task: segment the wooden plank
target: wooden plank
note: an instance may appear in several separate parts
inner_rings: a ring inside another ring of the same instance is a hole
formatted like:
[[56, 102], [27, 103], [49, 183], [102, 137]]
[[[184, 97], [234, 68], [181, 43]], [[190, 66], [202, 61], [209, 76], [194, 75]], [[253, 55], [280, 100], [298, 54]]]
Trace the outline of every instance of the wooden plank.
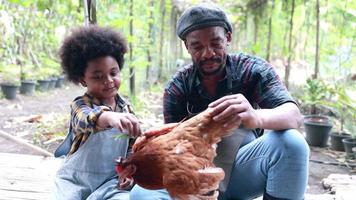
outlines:
[[33, 199], [50, 199], [51, 194], [54, 184], [54, 177], [62, 161], [61, 159], [57, 159], [53, 157], [48, 157], [28, 155], [5, 153], [0, 153], [0, 199], [24, 199], [28, 200]]
[[0, 131], [0, 137], [1, 137], [10, 141], [13, 143], [16, 143], [19, 147], [23, 148], [27, 148], [30, 151], [37, 152], [35, 153], [44, 156], [53, 156], [53, 154], [35, 145], [29, 143], [25, 140], [21, 138], [16, 137], [12, 135], [1, 130]]

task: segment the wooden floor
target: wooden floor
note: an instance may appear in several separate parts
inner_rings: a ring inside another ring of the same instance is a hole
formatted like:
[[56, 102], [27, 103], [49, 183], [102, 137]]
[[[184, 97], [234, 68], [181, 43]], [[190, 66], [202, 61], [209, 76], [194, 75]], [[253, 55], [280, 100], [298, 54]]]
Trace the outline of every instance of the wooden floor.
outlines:
[[0, 153], [0, 199], [3, 200], [46, 200], [50, 199], [54, 181], [54, 176], [60, 164], [61, 160], [57, 159], [53, 157], [46, 157], [40, 156], [28, 155], [9, 153]]
[[[0, 200], [47, 200], [51, 199], [51, 194], [53, 187], [55, 174], [62, 161], [61, 159], [56, 159], [53, 157], [48, 157], [32, 155], [28, 155], [13, 153], [0, 153]], [[356, 175], [340, 174], [331, 174], [328, 178], [323, 181], [330, 189], [334, 195], [330, 194], [306, 194], [305, 199], [308, 200], [351, 200], [355, 199], [356, 193]]]

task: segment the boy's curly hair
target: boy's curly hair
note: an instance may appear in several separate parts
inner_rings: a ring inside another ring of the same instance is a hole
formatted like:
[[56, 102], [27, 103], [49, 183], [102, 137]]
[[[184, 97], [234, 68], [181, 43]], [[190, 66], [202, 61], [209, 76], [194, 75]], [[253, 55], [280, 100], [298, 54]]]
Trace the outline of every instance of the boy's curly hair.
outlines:
[[59, 51], [61, 61], [61, 65], [69, 80], [77, 84], [81, 81], [80, 80], [84, 75], [88, 62], [99, 57], [107, 56], [111, 56], [116, 59], [120, 69], [121, 70], [124, 64], [124, 55], [127, 51], [127, 43], [125, 38], [119, 33], [110, 28], [106, 28], [95, 25], [91, 25], [86, 27], [80, 27], [74, 30], [71, 35], [64, 40], [62, 45]]

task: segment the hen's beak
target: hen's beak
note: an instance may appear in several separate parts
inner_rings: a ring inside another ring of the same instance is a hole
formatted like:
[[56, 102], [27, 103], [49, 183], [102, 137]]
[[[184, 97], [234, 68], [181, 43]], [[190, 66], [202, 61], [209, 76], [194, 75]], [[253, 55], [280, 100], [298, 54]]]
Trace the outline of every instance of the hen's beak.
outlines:
[[117, 173], [120, 174], [123, 170], [123, 165], [122, 167], [123, 161], [124, 160], [121, 156], [119, 157], [115, 160], [116, 165], [115, 168]]

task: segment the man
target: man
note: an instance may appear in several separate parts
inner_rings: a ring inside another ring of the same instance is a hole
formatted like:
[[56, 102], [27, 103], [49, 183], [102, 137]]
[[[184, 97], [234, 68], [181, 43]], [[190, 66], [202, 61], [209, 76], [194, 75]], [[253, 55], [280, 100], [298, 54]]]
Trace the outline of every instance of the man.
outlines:
[[[193, 63], [178, 71], [165, 89], [164, 98], [164, 115], [166, 123], [178, 122], [210, 107], [217, 121], [229, 119], [229, 123], [241, 124], [240, 128], [231, 136], [223, 139], [218, 145], [216, 164], [224, 169], [226, 177], [220, 186], [220, 194], [219, 199], [250, 199], [263, 195], [263, 199], [303, 199], [307, 184], [309, 151], [308, 146], [300, 133], [294, 129], [300, 126], [301, 115], [298, 107], [282, 83], [271, 65], [262, 59], [244, 54], [231, 55], [227, 53], [227, 48], [232, 40], [232, 28], [224, 12], [213, 4], [201, 4], [189, 8], [182, 14], [177, 24], [177, 34], [184, 42], [185, 46], [192, 58]], [[165, 190], [152, 191], [135, 186], [130, 195], [132, 199], [170, 199]], [[263, 135], [263, 129], [271, 130]]]

